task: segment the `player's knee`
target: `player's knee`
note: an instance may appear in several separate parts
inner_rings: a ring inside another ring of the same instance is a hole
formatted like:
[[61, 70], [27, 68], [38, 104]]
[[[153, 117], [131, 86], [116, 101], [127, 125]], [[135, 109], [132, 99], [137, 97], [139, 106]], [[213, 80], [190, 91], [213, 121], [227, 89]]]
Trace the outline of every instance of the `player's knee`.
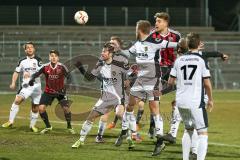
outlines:
[[144, 103], [145, 102], [141, 101], [138, 103], [139, 109], [140, 110], [144, 110]]
[[70, 108], [67, 106], [63, 106], [62, 108], [65, 114], [70, 113]]
[[203, 129], [198, 129], [197, 131], [198, 135], [208, 135], [208, 129], [206, 128], [201, 128]]
[[23, 102], [24, 98], [20, 96], [16, 96], [15, 100], [14, 101], [15, 104], [18, 105], [19, 105]]
[[91, 111], [87, 118], [88, 121], [93, 122], [94, 122], [96, 118], [102, 115], [103, 114], [101, 114], [98, 112], [93, 110], [92, 113]]
[[37, 104], [32, 104], [32, 111], [33, 113], [37, 113], [39, 109], [39, 105]]
[[176, 105], [176, 101], [174, 99], [171, 103], [173, 109], [174, 109]]
[[69, 107], [69, 105], [68, 100], [62, 100], [59, 102], [62, 107], [64, 108], [65, 107]]
[[127, 113], [128, 112], [132, 112], [134, 110], [134, 106], [133, 106], [129, 104], [126, 108]]
[[125, 108], [123, 105], [118, 105], [116, 108], [116, 115], [123, 115]]
[[42, 113], [46, 111], [46, 106], [44, 105], [40, 105], [39, 108], [39, 112]]
[[32, 111], [33, 113], [37, 113], [39, 110], [38, 106], [34, 106], [33, 108], [32, 106]]
[[107, 122], [108, 118], [108, 114], [104, 114], [106, 115], [102, 115], [100, 119], [102, 122]]

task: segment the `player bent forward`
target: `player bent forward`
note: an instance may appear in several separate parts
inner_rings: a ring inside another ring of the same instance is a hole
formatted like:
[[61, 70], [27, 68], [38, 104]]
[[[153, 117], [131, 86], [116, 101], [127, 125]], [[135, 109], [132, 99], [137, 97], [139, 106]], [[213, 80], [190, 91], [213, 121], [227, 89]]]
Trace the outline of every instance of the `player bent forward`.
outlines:
[[[111, 43], [106, 43], [103, 48], [101, 55], [101, 57], [102, 61], [99, 61], [96, 66], [91, 72], [86, 71], [88, 72], [83, 71], [80, 73], [85, 73], [84, 75], [87, 80], [92, 80], [100, 76], [102, 80], [102, 93], [101, 97], [97, 102], [90, 113], [87, 119], [84, 123], [80, 132], [80, 139], [75, 142], [72, 146], [72, 148], [78, 148], [82, 145], [83, 145], [87, 135], [91, 129], [94, 121], [96, 118], [109, 112], [116, 107], [117, 114], [120, 120], [124, 111], [123, 104], [124, 106], [124, 88], [123, 77], [127, 74], [128, 68], [129, 70], [128, 64], [124, 63], [124, 61], [113, 59], [114, 53], [114, 48]], [[79, 70], [84, 70], [83, 66], [79, 66]], [[119, 111], [122, 113], [118, 113]], [[118, 107], [123, 107], [121, 108]]]

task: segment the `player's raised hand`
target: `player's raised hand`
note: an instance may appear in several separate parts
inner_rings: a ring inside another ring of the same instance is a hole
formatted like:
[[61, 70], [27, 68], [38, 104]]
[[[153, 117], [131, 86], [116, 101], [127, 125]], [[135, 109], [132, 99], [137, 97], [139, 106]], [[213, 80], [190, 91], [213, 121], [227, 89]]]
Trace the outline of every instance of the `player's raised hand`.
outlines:
[[209, 100], [207, 104], [207, 109], [210, 113], [213, 109], [213, 101], [211, 100]]
[[16, 88], [16, 84], [15, 83], [11, 83], [10, 85], [10, 89], [14, 90]]
[[199, 46], [198, 49], [199, 50], [203, 50], [204, 48], [204, 43], [201, 41]]
[[226, 54], [222, 54], [222, 60], [225, 61], [229, 59], [229, 56]]
[[28, 84], [31, 86], [35, 85], [34, 84], [34, 81], [36, 80], [32, 79], [31, 79]]

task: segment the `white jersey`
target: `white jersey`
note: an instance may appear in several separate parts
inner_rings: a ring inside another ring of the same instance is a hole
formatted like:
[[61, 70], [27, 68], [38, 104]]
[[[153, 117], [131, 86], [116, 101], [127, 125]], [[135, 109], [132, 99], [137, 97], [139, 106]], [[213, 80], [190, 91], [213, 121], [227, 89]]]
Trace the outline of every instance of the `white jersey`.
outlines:
[[175, 42], [171, 42], [164, 40], [156, 38], [151, 37], [153, 36], [149, 36], [144, 40], [142, 41], [138, 40], [129, 50], [130, 53], [136, 56], [136, 64], [137, 62], [139, 68], [138, 77], [143, 77], [147, 78], [160, 77], [160, 62], [161, 58], [158, 52], [157, 51], [162, 49], [163, 48], [177, 48], [177, 43]]
[[91, 71], [91, 74], [97, 77], [98, 76], [100, 76], [102, 80], [102, 94], [101, 99], [105, 101], [110, 101], [114, 99], [118, 99], [120, 105], [121, 103], [121, 101], [125, 98], [124, 83], [125, 78], [129, 68], [127, 59], [120, 55], [115, 55], [111, 64], [107, 64], [103, 61], [97, 63], [96, 67]]
[[[40, 58], [36, 56], [32, 57], [34, 58], [29, 58], [27, 55], [26, 57], [20, 60], [17, 67], [16, 66], [15, 72], [20, 73], [22, 73], [22, 85], [28, 84], [29, 81], [32, 75], [38, 71], [41, 67], [41, 58]], [[36, 78], [34, 85], [40, 85], [41, 83], [40, 78]]]
[[210, 76], [210, 72], [206, 63], [199, 53], [190, 53], [182, 56], [178, 58], [177, 59], [172, 69], [171, 68], [170, 76], [174, 77], [178, 80], [177, 81], [176, 102], [177, 106], [183, 108], [201, 107], [205, 107], [204, 98], [204, 94], [203, 79], [205, 78], [209, 78]]

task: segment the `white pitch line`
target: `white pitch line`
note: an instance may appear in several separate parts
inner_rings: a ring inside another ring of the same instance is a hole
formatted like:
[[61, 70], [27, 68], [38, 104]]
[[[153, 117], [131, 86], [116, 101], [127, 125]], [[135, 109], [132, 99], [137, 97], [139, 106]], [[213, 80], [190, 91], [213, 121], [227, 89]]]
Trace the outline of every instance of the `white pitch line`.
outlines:
[[[208, 144], [216, 146], [227, 147], [236, 148], [240, 148], [240, 145], [234, 145], [222, 143], [213, 142], [209, 142]], [[67, 122], [61, 121], [56, 121], [52, 120], [54, 121], [50, 121], [51, 123], [60, 124], [64, 124]], [[27, 120], [28, 118], [20, 116], [17, 116], [16, 119], [22, 119]], [[84, 124], [80, 123], [72, 123], [72, 125], [76, 126], [80, 126]], [[0, 116], [0, 119], [8, 119], [8, 117], [6, 116]], [[121, 129], [118, 129], [116, 128], [112, 130], [118, 131], [121, 131]], [[143, 132], [139, 132], [143, 135], [147, 135], [147, 134]], [[93, 125], [94, 128], [98, 128], [98, 125]], [[42, 122], [42, 120], [37, 120], [38, 122]]]

